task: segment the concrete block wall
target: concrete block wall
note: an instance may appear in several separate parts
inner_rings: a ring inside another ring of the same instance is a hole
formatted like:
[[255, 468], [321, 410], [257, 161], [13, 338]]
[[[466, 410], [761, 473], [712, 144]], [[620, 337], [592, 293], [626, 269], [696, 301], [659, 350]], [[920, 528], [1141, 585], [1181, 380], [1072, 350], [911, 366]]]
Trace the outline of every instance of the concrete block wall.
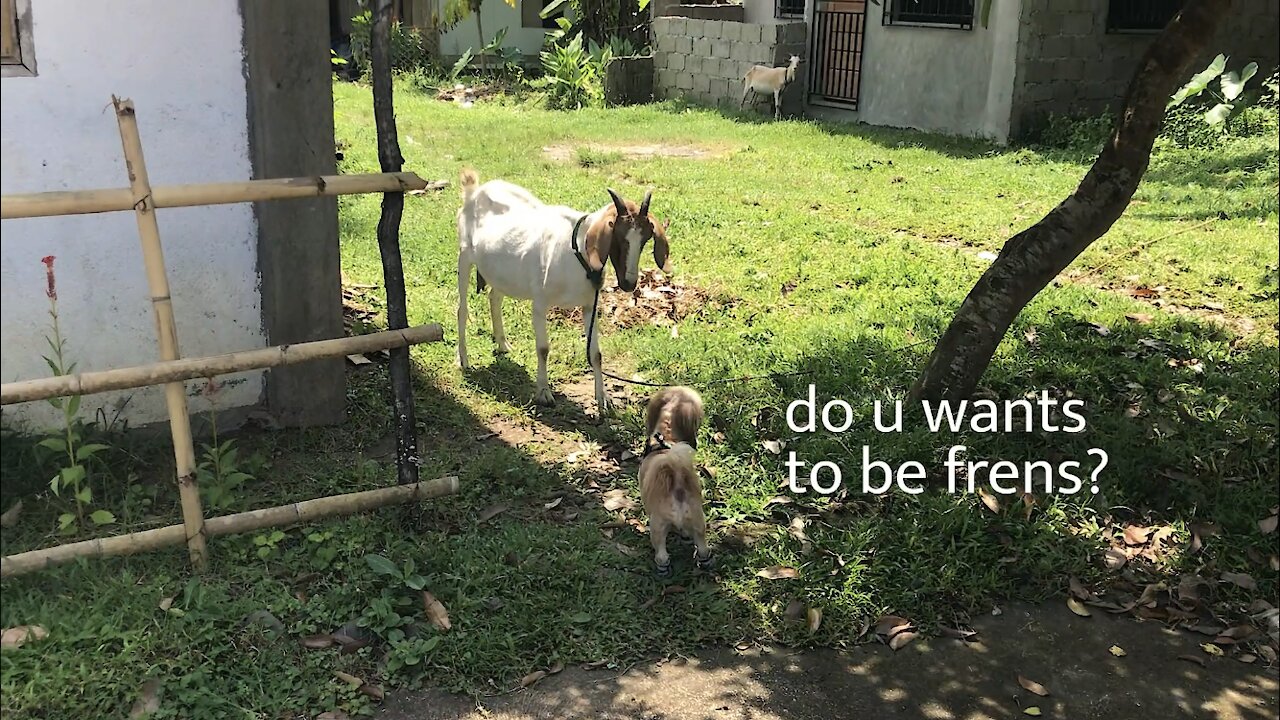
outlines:
[[[654, 96], [659, 99], [683, 97], [700, 103], [724, 107], [737, 107], [742, 97], [743, 78], [752, 65], [784, 66], [791, 55], [805, 56], [806, 26], [803, 22], [760, 24], [678, 17], [658, 17], [653, 20], [651, 28], [654, 53]], [[801, 111], [805, 80], [803, 64], [795, 80], [783, 95], [783, 112], [797, 114]], [[749, 105], [772, 114], [772, 98], [748, 98]]]
[[[1048, 114], [1096, 114], [1118, 106], [1144, 52], [1156, 35], [1152, 33], [1107, 33], [1105, 0], [1022, 0], [1011, 123], [1012, 135], [1022, 137], [1035, 130]], [[1280, 45], [1277, 41], [1277, 24], [1280, 19], [1280, 5], [1273, 1], [1236, 4], [1203, 58], [1195, 64], [1201, 70], [1218, 52], [1229, 54], [1231, 68], [1238, 68], [1250, 61], [1258, 62], [1262, 76], [1276, 66]]]

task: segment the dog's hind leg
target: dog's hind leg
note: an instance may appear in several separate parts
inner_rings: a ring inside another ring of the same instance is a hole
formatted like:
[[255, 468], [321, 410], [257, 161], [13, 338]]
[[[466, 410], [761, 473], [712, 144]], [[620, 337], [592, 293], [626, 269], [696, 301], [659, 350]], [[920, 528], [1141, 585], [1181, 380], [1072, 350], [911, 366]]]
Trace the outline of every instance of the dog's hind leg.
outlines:
[[655, 516], [651, 518], [649, 529], [650, 537], [654, 552], [655, 573], [661, 577], [667, 577], [671, 575], [671, 569], [670, 558], [666, 547], [669, 524], [666, 518]]

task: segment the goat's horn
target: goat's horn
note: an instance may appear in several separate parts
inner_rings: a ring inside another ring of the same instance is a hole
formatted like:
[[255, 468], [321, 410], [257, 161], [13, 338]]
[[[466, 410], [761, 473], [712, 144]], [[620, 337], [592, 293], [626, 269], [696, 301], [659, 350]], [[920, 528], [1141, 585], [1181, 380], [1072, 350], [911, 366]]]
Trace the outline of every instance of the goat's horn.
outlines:
[[627, 210], [624, 202], [615, 191], [609, 188], [606, 188], [613, 201], [619, 215], [628, 215]]
[[646, 216], [648, 212], [653, 192], [653, 189], [648, 189], [639, 210], [639, 215], [642, 217]]

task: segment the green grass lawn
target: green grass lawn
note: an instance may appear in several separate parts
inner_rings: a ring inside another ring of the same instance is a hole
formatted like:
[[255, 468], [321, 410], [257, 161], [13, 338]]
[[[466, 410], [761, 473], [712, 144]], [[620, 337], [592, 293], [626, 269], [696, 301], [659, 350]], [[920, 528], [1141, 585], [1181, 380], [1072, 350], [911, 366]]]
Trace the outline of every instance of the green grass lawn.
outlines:
[[[1110, 535], [1127, 525], [1170, 527], [1167, 553], [1126, 567], [1139, 581], [1232, 570], [1254, 576], [1256, 593], [1223, 584], [1212, 597], [1238, 609], [1257, 596], [1276, 603], [1275, 541], [1256, 526], [1277, 502], [1277, 151], [1274, 137], [1234, 140], [1218, 152], [1163, 149], [1127, 214], [1071, 270], [1029, 306], [998, 351], [981, 392], [1012, 399], [1045, 389], [1087, 401], [1088, 431], [1077, 434], [928, 434], [911, 417], [903, 433], [872, 430], [872, 402], [901, 398], [951, 314], [987, 264], [981, 257], [1066, 197], [1088, 166], [1067, 156], [899, 131], [798, 122], [764, 123], [673, 105], [558, 113], [518, 104], [480, 103], [468, 110], [398, 86], [397, 113], [406, 169], [452, 183], [446, 191], [407, 198], [401, 234], [411, 323], [442, 322], [447, 342], [413, 348], [425, 478], [456, 473], [463, 492], [408, 514], [394, 508], [345, 520], [212, 541], [213, 571], [201, 582], [188, 578], [182, 550], [76, 564], [3, 582], [2, 625], [38, 624], [50, 629], [48, 640], [0, 655], [0, 708], [23, 717], [120, 716], [152, 678], [163, 681], [162, 714], [185, 717], [281, 717], [329, 710], [370, 711], [372, 701], [332, 675], [338, 670], [384, 686], [431, 684], [482, 694], [509, 690], [532, 670], [595, 660], [621, 666], [643, 657], [745, 640], [841, 646], [859, 642], [865, 623], [890, 610], [930, 631], [1011, 600], [1062, 596], [1072, 574], [1098, 589], [1125, 586], [1101, 563]], [[654, 186], [653, 213], [668, 220], [676, 282], [701, 294], [673, 333], [670, 324], [603, 325], [602, 346], [607, 369], [656, 381], [698, 384], [744, 375], [773, 376], [704, 387], [708, 419], [699, 451], [719, 565], [715, 578], [693, 573], [683, 542], [675, 544], [676, 577], [667, 584], [652, 577], [642, 512], [601, 507], [614, 489], [637, 501], [634, 462], [614, 462], [621, 449], [638, 450], [643, 397], [613, 388], [621, 407], [605, 426], [592, 425], [579, 324], [552, 322], [551, 378], [560, 405], [547, 411], [532, 406], [535, 360], [528, 305], [508, 300], [505, 315], [514, 353], [494, 359], [485, 301], [471, 302], [471, 373], [454, 365], [456, 174], [465, 166], [528, 186], [545, 199], [589, 210], [607, 203], [606, 186], [634, 198]], [[242, 454], [260, 457], [255, 476], [223, 513], [394, 483], [385, 366], [376, 365], [349, 376], [350, 422], [339, 428], [240, 435]], [[1091, 462], [1086, 450], [1099, 447], [1110, 455], [1097, 495], [1039, 496], [1033, 508], [1008, 497], [994, 513], [974, 494], [863, 495], [857, 482], [862, 445], [892, 464], [916, 460], [935, 472], [952, 444], [965, 444], [972, 458]], [[178, 517], [166, 451], [139, 440], [116, 439], [100, 496], [132, 530]], [[344, 273], [356, 283], [379, 283], [378, 197], [347, 197], [340, 203]], [[345, 173], [378, 171], [368, 88], [337, 84], [334, 113]], [[831, 460], [845, 468], [847, 491], [831, 497], [789, 495], [782, 460], [761, 443], [781, 439], [805, 461]], [[793, 437], [784, 413], [811, 383], [855, 409], [851, 431]], [[431, 628], [418, 593], [373, 572], [365, 559], [372, 552], [413, 567], [451, 614], [452, 631]], [[5, 554], [54, 543], [55, 503], [30, 499], [22, 523], [2, 535]], [[352, 652], [302, 648], [297, 638], [332, 631], [351, 620], [392, 641]], [[44, 476], [28, 442], [5, 438], [4, 478]], [[618, 146], [701, 147], [706, 157], [629, 157]], [[788, 605], [824, 611], [816, 632], [789, 617]], [[1198, 554], [1187, 551], [1193, 525], [1217, 524]], [[756, 574], [769, 566], [794, 567], [799, 578], [767, 581]]]

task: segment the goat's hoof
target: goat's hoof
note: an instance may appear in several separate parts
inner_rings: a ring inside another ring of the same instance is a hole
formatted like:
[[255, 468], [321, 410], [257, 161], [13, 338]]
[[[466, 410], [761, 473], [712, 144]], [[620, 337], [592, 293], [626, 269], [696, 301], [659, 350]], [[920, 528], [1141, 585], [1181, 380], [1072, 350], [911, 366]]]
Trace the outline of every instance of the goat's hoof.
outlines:
[[602, 418], [610, 413], [614, 409], [614, 405], [610, 398], [606, 395], [596, 397], [598, 416]]
[[504, 340], [495, 347], [494, 353], [497, 355], [504, 355], [510, 353], [512, 348], [509, 343]]
[[555, 402], [552, 392], [549, 388], [542, 388], [536, 393], [535, 402], [539, 405], [546, 407], [554, 406]]
[[713, 570], [716, 565], [715, 557], [713, 554], [709, 554], [704, 558], [697, 555], [695, 550], [695, 562], [696, 566], [699, 570], [708, 571]]
[[468, 361], [465, 357], [458, 357], [455, 363], [458, 368], [464, 371], [468, 371], [470, 369], [470, 365]]
[[660, 578], [668, 578], [672, 576], [672, 567], [669, 561], [664, 565], [659, 565], [655, 564], [654, 575]]

